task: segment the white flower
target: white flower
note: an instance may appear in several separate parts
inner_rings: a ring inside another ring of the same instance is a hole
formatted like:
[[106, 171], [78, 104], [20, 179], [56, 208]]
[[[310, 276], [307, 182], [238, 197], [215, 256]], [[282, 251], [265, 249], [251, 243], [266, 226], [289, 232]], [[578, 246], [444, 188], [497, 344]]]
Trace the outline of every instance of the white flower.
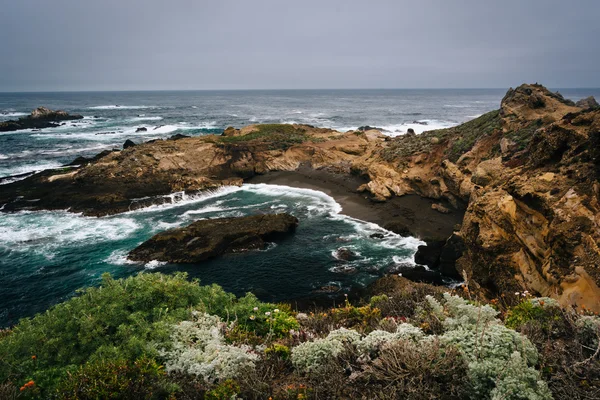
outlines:
[[251, 320], [255, 320], [255, 316], [253, 315], [252, 315], [248, 318]]
[[266, 317], [267, 316], [270, 316], [271, 314], [271, 312], [267, 312], [269, 311], [265, 312]]
[[272, 310], [276, 313], [278, 313], [280, 310], [276, 308], [277, 309]]
[[520, 295], [520, 292], [515, 292], [515, 295], [518, 296]]
[[254, 307], [253, 310], [254, 311], [258, 311], [259, 308], [258, 307]]

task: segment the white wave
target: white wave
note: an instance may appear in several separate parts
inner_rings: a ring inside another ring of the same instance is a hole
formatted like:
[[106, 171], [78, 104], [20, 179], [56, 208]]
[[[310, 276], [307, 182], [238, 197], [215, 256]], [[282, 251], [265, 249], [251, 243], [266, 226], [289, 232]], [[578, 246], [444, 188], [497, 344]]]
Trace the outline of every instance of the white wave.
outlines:
[[35, 250], [50, 251], [60, 249], [66, 246], [78, 246], [86, 244], [94, 244], [115, 241], [128, 237], [140, 228], [139, 224], [131, 218], [121, 217], [105, 217], [101, 218], [85, 217], [80, 214], [71, 213], [66, 211], [45, 211], [29, 212], [25, 211], [3, 215], [0, 219], [0, 245], [12, 250], [25, 251]]
[[115, 265], [135, 265], [141, 263], [134, 261], [127, 259], [128, 251], [126, 250], [120, 249], [112, 252], [104, 261], [104, 262]]
[[137, 116], [139, 117], [132, 118], [131, 121], [135, 121], [133, 122], [140, 121], [153, 121], [162, 120], [163, 118], [164, 117], [156, 116]]
[[28, 113], [18, 112], [0, 112], [0, 118], [7, 117], [17, 117], [29, 115]]
[[[146, 213], [159, 212], [166, 209], [179, 207], [214, 199], [239, 191], [243, 188], [235, 186], [224, 186], [213, 190], [209, 190], [196, 194], [187, 194], [183, 192], [177, 192], [169, 195], [156, 197], [156, 199], [164, 202], [160, 204], [153, 205], [124, 213], [124, 214], [133, 213]], [[146, 197], [144, 198], [134, 199], [132, 202], [133, 207], [138, 202], [142, 203], [152, 198]]]
[[101, 106], [96, 106], [88, 107], [88, 109], [100, 110], [104, 110], [125, 109], [143, 109], [154, 108], [156, 107], [146, 106], [141, 106], [143, 105], [137, 106], [117, 105], [99, 105]]
[[0, 152], [0, 160], [5, 160], [10, 158], [12, 157], [5, 154], [1, 154]]
[[16, 175], [26, 174], [32, 172], [39, 172], [50, 169], [55, 169], [61, 166], [63, 164], [53, 161], [45, 161], [40, 163], [20, 165], [12, 167], [8, 167], [0, 168], [0, 177], [4, 177]]
[[152, 260], [144, 265], [144, 268], [149, 269], [151, 270], [156, 268], [168, 264], [165, 262], [156, 260]]
[[[16, 177], [2, 178], [0, 178], [0, 185], [3, 185], [13, 183], [18, 181], [23, 180], [33, 175], [35, 173], [30, 173], [28, 174], [24, 174], [20, 176]], [[0, 206], [0, 211], [4, 206], [4, 204], [1, 208]]]
[[319, 210], [333, 214], [339, 214], [342, 210], [342, 206], [338, 203], [330, 196], [323, 192], [311, 189], [297, 188], [282, 185], [262, 184], [244, 184], [242, 187], [243, 190], [272, 197], [280, 198], [298, 198], [308, 200], [313, 200], [311, 204], [309, 204], [307, 208], [312, 206]]

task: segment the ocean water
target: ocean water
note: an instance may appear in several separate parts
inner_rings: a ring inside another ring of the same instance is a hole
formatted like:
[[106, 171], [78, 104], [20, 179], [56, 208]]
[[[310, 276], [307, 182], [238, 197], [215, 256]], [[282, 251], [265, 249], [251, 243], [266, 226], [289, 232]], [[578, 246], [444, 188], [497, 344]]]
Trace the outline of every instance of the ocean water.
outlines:
[[[263, 300], [280, 301], [304, 297], [322, 286], [335, 285], [344, 291], [373, 282], [391, 263], [410, 262], [420, 242], [413, 238], [402, 238], [375, 225], [347, 217], [335, 200], [321, 192], [270, 185], [245, 185], [240, 188], [227, 188], [193, 197], [174, 193], [175, 203], [102, 218], [92, 218], [66, 212], [38, 212], [0, 213], [0, 326], [11, 325], [23, 316], [30, 316], [74, 295], [77, 288], [97, 284], [102, 273], [109, 272], [119, 278], [143, 271], [184, 271], [206, 283], [216, 283], [239, 295], [251, 290]], [[137, 143], [176, 134], [199, 135], [219, 133], [228, 126], [240, 127], [254, 123], [303, 123], [345, 131], [366, 125], [382, 128], [390, 136], [402, 135], [409, 127], [418, 132], [459, 124], [498, 107], [505, 90], [295, 90], [288, 91], [126, 92], [66, 93], [0, 93], [0, 120], [18, 118], [40, 105], [84, 115], [84, 120], [68, 122], [57, 128], [0, 133], [0, 187], [22, 177], [12, 177], [58, 167], [80, 156], [92, 156], [105, 149], [119, 148], [127, 138]], [[197, 265], [141, 264], [127, 261], [126, 253], [156, 233], [204, 218], [239, 216], [266, 212], [288, 212], [299, 218], [300, 224], [295, 235], [262, 251], [231, 255]], [[600, 90], [564, 89], [560, 92], [574, 100], [591, 95], [600, 98]], [[336, 258], [336, 251], [343, 246], [357, 253], [356, 261], [343, 262]], [[384, 239], [374, 239], [369, 236], [377, 232], [384, 234]], [[147, 127], [147, 132], [134, 132], [139, 127]]]

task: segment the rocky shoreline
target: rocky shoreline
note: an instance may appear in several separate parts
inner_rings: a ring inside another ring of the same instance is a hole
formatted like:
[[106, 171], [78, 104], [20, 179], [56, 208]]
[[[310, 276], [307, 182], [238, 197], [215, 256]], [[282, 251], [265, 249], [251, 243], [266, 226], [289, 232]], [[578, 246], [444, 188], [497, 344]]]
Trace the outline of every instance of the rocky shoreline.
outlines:
[[22, 210], [65, 209], [94, 216], [114, 214], [166, 200], [163, 196], [179, 191], [189, 193], [246, 182], [276, 183], [322, 190], [336, 198], [348, 215], [374, 222], [398, 233], [423, 238], [430, 246], [420, 250], [419, 258], [424, 263], [464, 278], [473, 295], [488, 299], [525, 290], [557, 299], [563, 306], [585, 307], [600, 312], [600, 219], [600, 152], [600, 110], [590, 98], [578, 105], [536, 84], [510, 89], [502, 101], [500, 109], [453, 128], [389, 138], [374, 129], [344, 133], [305, 125], [256, 125], [239, 129], [229, 128], [220, 136], [212, 135], [168, 141], [154, 141], [107, 154], [83, 166], [62, 171], [47, 171], [5, 186], [0, 198], [3, 213]]
[[44, 107], [39, 107], [32, 111], [30, 115], [21, 118], [17, 120], [12, 120], [0, 122], [0, 132], [6, 132], [29, 129], [40, 129], [56, 127], [60, 126], [60, 122], [64, 121], [77, 120], [85, 118], [81, 115], [73, 115], [61, 110], [54, 111]]

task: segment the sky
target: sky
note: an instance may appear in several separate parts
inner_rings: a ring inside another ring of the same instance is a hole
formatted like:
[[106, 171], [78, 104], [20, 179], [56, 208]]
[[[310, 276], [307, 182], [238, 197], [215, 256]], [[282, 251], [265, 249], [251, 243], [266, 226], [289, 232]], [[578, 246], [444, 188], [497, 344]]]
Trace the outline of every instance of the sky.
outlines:
[[363, 88], [506, 88], [526, 82], [538, 82], [553, 88], [600, 87], [600, 1], [596, 0], [393, 0], [297, 1], [275, 0], [100, 0], [0, 0], [0, 91], [143, 90]]

